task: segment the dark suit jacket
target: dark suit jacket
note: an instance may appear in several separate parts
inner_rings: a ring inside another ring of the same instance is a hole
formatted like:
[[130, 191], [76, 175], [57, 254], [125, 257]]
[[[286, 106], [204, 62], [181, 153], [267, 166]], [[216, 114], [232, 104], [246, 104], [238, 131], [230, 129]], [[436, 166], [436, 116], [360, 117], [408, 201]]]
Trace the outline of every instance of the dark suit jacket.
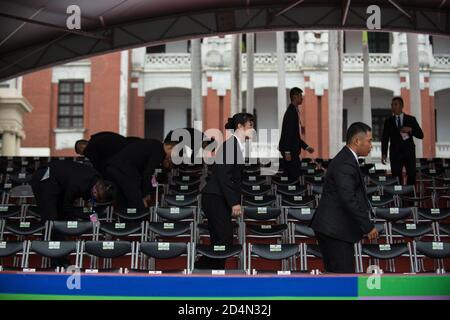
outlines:
[[223, 143], [222, 146], [218, 149], [212, 169], [212, 172], [206, 185], [202, 190], [202, 193], [207, 194], [213, 194], [223, 196], [230, 207], [241, 203], [241, 191], [242, 171], [244, 167], [244, 158], [239, 146], [237, 139], [233, 136]]
[[321, 200], [310, 225], [315, 231], [339, 240], [354, 243], [359, 241], [363, 235], [368, 233], [375, 227], [369, 218], [369, 205], [364, 186], [361, 172], [354, 156], [346, 145], [336, 156], [330, 164], [326, 173]]
[[92, 135], [86, 148], [84, 154], [90, 161], [96, 170], [100, 172], [103, 176], [105, 172], [106, 163], [109, 159], [128, 145], [129, 144], [141, 140], [140, 138], [132, 137], [127, 138], [119, 134], [112, 132], [99, 132], [99, 133]]
[[124, 148], [116, 154], [109, 160], [107, 162], [106, 166], [114, 167], [120, 170], [134, 180], [141, 180], [142, 191], [144, 195], [150, 194], [152, 190], [151, 178], [154, 173], [155, 169], [159, 167], [165, 157], [165, 153], [163, 145], [160, 141], [152, 139], [142, 139], [139, 141], [135, 141]]
[[[94, 185], [101, 177], [99, 173], [89, 165], [83, 164], [68, 160], [55, 160], [49, 163], [47, 167], [42, 168], [34, 174], [31, 182], [32, 188], [34, 193], [44, 194], [45, 199], [57, 199], [58, 207], [58, 214], [68, 217], [73, 213], [73, 209], [74, 201], [81, 197], [86, 200], [91, 199], [91, 190]], [[50, 174], [48, 180], [40, 181], [48, 166], [50, 168]], [[43, 206], [45, 209], [46, 203], [42, 204], [38, 203], [38, 206]]]
[[391, 159], [400, 159], [400, 157], [415, 157], [415, 145], [413, 140], [413, 136], [419, 139], [423, 139], [424, 135], [422, 130], [419, 125], [415, 117], [408, 115], [404, 114], [403, 123], [403, 127], [412, 127], [411, 137], [404, 141], [400, 134], [400, 129], [398, 129], [394, 115], [386, 119], [384, 124], [382, 136], [382, 155], [387, 155], [388, 146], [390, 141], [389, 151], [389, 155]]
[[299, 119], [297, 109], [293, 104], [290, 104], [287, 109], [285, 113], [283, 118], [282, 129], [281, 135], [279, 143], [279, 150], [284, 156], [284, 152], [289, 151], [293, 157], [300, 153], [301, 149], [306, 149], [308, 146], [300, 137]]

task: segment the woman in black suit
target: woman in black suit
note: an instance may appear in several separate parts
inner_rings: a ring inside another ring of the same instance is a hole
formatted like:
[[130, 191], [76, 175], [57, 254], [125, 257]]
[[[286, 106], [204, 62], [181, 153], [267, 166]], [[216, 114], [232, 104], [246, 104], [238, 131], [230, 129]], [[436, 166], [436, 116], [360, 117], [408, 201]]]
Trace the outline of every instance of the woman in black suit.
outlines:
[[[253, 130], [254, 119], [253, 115], [246, 113], [239, 113], [229, 118], [225, 128], [232, 131], [232, 136], [224, 142], [218, 151], [215, 157], [215, 161], [212, 167], [212, 172], [205, 186], [202, 190], [202, 208], [208, 219], [208, 226], [212, 245], [231, 245], [233, 242], [233, 230], [232, 217], [237, 217], [241, 215], [241, 189], [242, 173], [245, 157], [245, 139], [253, 134]], [[196, 264], [196, 268], [201, 269], [216, 269], [221, 270], [225, 268], [226, 259], [211, 259], [203, 256]]]

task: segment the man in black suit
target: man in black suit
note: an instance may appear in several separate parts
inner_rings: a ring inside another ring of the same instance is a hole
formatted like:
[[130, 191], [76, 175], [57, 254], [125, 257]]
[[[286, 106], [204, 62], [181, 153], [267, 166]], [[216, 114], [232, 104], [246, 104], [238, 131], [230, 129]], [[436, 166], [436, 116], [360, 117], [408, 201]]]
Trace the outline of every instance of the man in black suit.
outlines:
[[105, 131], [106, 132], [100, 132], [90, 136], [90, 140], [78, 140], [75, 144], [75, 150], [77, 154], [82, 155], [89, 159], [95, 169], [100, 172], [103, 176], [105, 175], [106, 163], [109, 159], [128, 145], [134, 142], [142, 140], [141, 138], [133, 137], [125, 137], [117, 133]]
[[111, 182], [103, 180], [98, 172], [90, 166], [72, 161], [66, 160], [56, 160], [49, 163], [47, 166], [39, 168], [33, 175], [31, 182], [32, 189], [37, 203], [39, 214], [43, 220], [67, 220], [74, 219], [73, 212], [73, 207], [75, 200], [81, 198], [95, 202], [109, 202], [115, 199], [116, 188]]
[[117, 184], [119, 191], [118, 201], [120, 207], [142, 209], [150, 206], [151, 197], [150, 195], [153, 189], [152, 182], [152, 177], [156, 168], [162, 164], [166, 167], [170, 167], [170, 163], [172, 148], [176, 143], [165, 141], [164, 144], [157, 140], [151, 139], [142, 139], [128, 145], [112, 157], [106, 164], [106, 176], [112, 180]]
[[[254, 120], [253, 115], [246, 113], [238, 113], [227, 121], [226, 129], [234, 130], [233, 136], [226, 140], [217, 151], [211, 173], [206, 185], [202, 190], [202, 208], [208, 219], [208, 226], [212, 245], [228, 245], [233, 244], [233, 228], [232, 217], [237, 217], [241, 215], [241, 192], [242, 172], [245, 162], [245, 139], [253, 134], [253, 126]], [[203, 257], [194, 265], [198, 269], [217, 269], [221, 270], [225, 268], [226, 259], [211, 259], [207, 257]]]
[[391, 169], [392, 175], [397, 176], [400, 184], [403, 184], [403, 177], [402, 172], [404, 167], [406, 168], [407, 178], [407, 185], [415, 185], [416, 179], [416, 164], [415, 145], [413, 139], [413, 137], [423, 140], [424, 134], [415, 117], [403, 113], [403, 99], [400, 97], [393, 97], [391, 105], [393, 114], [394, 115], [385, 120], [382, 136], [382, 163], [386, 164], [387, 153], [389, 142], [390, 142], [389, 152]]
[[355, 273], [354, 243], [360, 240], [367, 233], [370, 240], [374, 239], [379, 235], [369, 217], [371, 206], [367, 197], [363, 177], [359, 167], [358, 156], [367, 156], [372, 148], [372, 137], [371, 128], [362, 122], [352, 123], [347, 132], [346, 145], [333, 159], [328, 167], [323, 187], [323, 192], [316, 212], [310, 225], [315, 232], [323, 258], [326, 271], [336, 273]]
[[301, 139], [301, 125], [299, 119], [299, 107], [303, 101], [303, 91], [296, 87], [295, 87], [290, 90], [290, 96], [291, 102], [286, 111], [283, 118], [282, 129], [279, 145], [279, 150], [283, 158], [281, 162], [281, 166], [286, 172], [290, 176], [296, 179], [301, 175], [301, 169], [300, 154], [302, 148], [310, 153], [314, 153], [314, 149], [306, 144], [307, 143]]

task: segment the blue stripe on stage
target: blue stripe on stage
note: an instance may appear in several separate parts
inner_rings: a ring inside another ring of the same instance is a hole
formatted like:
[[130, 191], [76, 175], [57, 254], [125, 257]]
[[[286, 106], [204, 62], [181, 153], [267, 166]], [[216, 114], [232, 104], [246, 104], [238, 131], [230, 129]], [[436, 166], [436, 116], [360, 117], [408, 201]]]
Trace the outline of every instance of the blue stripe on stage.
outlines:
[[126, 276], [104, 275], [81, 275], [80, 284], [80, 289], [69, 290], [66, 283], [70, 275], [30, 274], [0, 274], [0, 294], [32, 294], [55, 295], [100, 296], [157, 297], [358, 297], [358, 277], [350, 277], [268, 277], [186, 276]]

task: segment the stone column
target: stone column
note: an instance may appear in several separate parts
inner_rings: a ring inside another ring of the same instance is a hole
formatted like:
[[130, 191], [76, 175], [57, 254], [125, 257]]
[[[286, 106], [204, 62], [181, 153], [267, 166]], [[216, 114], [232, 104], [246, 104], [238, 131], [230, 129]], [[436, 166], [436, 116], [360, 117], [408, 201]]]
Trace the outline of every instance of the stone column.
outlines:
[[247, 89], [246, 100], [246, 108], [247, 112], [253, 114], [254, 112], [254, 34], [249, 32], [246, 36], [246, 41], [247, 45], [246, 50], [246, 55], [247, 59], [246, 64]]
[[281, 130], [283, 118], [287, 106], [287, 102], [285, 72], [285, 61], [284, 56], [285, 58], [284, 39], [284, 32], [276, 32], [276, 38], [277, 60], [277, 74], [278, 82], [277, 95], [278, 109], [277, 107], [278, 113], [278, 128]]
[[202, 93], [202, 73], [201, 50], [201, 39], [192, 39], [191, 42], [191, 82], [192, 86], [191, 93], [191, 112], [192, 116], [191, 125], [192, 127], [201, 131], [203, 130], [202, 121], [203, 102]]

